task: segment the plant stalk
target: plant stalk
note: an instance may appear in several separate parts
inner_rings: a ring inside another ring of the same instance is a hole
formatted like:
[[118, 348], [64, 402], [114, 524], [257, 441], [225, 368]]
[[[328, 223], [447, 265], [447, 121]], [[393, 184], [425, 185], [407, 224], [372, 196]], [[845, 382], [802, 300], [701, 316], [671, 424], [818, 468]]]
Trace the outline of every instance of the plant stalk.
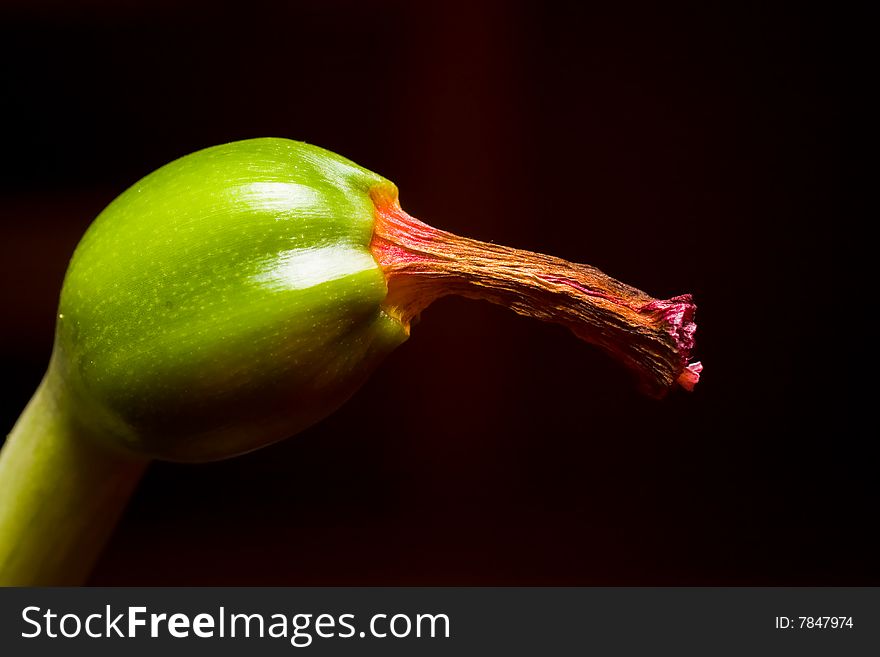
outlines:
[[0, 585], [15, 586], [79, 585], [84, 583], [148, 463], [117, 454], [97, 443], [94, 438], [72, 421], [47, 374], [9, 435], [0, 454]]

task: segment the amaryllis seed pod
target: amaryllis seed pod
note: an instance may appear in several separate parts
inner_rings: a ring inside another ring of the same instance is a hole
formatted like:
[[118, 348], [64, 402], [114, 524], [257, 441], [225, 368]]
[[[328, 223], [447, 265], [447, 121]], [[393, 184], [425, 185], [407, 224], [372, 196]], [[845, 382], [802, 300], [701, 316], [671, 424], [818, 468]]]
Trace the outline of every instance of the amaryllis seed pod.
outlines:
[[409, 337], [411, 320], [434, 300], [449, 293], [491, 301], [523, 315], [566, 325], [575, 335], [606, 350], [634, 372], [642, 388], [656, 397], [678, 384], [690, 390], [699, 379], [700, 363], [691, 363], [695, 308], [688, 294], [661, 302], [588, 266], [460, 237], [426, 225], [402, 211], [395, 184], [337, 155], [311, 145], [283, 139], [254, 139], [209, 148], [176, 160], [147, 176], [114, 200], [91, 225], [72, 258], [61, 292], [54, 349], [46, 376], [3, 447], [0, 464], [0, 583], [60, 584], [82, 582], [149, 460], [206, 461], [242, 454], [293, 435], [331, 413], [358, 389], [384, 357]]

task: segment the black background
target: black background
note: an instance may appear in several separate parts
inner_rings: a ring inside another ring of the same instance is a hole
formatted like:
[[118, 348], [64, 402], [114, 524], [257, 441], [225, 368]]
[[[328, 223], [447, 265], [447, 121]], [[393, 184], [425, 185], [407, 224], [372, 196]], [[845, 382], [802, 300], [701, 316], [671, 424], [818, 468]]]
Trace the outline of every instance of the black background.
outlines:
[[835, 18], [769, 3], [732, 3], [726, 8], [695, 3], [465, 3], [331, 2], [292, 3], [18, 2], [0, 8], [0, 63], [3, 145], [0, 166], [2, 425], [8, 430], [38, 383], [50, 354], [55, 303], [67, 260], [91, 219], [122, 189], [166, 161], [205, 146], [259, 135], [301, 139], [336, 151], [397, 182], [407, 211], [451, 231], [593, 264], [659, 298], [692, 291], [698, 304], [698, 356], [707, 367], [696, 391], [657, 402], [639, 396], [623, 369], [561, 328], [528, 321], [488, 304], [445, 298], [425, 312], [412, 337], [340, 412], [287, 442], [228, 462], [197, 466], [155, 464], [149, 471], [91, 580], [96, 584], [561, 584], [877, 584], [876, 489], [857, 471], [867, 439], [843, 401], [846, 340], [835, 328], [835, 271], [831, 264], [841, 140]]

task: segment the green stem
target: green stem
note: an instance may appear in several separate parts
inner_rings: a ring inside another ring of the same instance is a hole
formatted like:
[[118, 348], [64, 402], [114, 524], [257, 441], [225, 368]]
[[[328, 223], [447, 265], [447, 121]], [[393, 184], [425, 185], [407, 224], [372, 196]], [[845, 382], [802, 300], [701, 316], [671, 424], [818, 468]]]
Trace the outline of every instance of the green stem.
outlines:
[[147, 461], [132, 460], [103, 447], [72, 422], [55, 394], [47, 376], [42, 382], [8, 437], [0, 455], [0, 586], [76, 585], [84, 583], [146, 467]]

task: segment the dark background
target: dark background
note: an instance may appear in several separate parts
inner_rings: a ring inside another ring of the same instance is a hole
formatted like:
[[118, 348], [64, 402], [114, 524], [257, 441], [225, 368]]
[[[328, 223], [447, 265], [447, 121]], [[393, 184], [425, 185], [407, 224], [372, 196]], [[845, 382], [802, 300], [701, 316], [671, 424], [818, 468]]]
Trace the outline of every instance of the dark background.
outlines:
[[111, 199], [138, 178], [173, 158], [205, 146], [253, 136], [290, 136], [332, 149], [396, 181], [408, 212], [455, 232], [589, 263], [660, 298], [692, 291], [698, 304], [698, 355], [707, 369], [694, 395], [679, 392], [660, 402], [641, 397], [621, 367], [559, 327], [528, 321], [489, 305], [447, 298], [428, 309], [413, 334], [353, 400], [323, 423], [278, 446], [226, 462], [199, 466], [155, 464], [148, 472], [92, 579], [93, 584], [668, 584], [878, 584], [875, 487], [857, 472], [868, 437], [843, 402], [845, 344], [833, 327], [835, 276], [828, 244], [834, 232], [840, 146], [835, 20], [766, 2], [708, 9], [703, 3], [614, 3], [614, 8], [580, 7], [581, 3], [373, 2], [237, 3], [108, 2], [3, 4], [0, 10], [0, 68], [3, 142], [0, 163], [2, 426], [8, 431], [39, 381], [50, 354], [55, 304], [67, 260], [90, 221]]

